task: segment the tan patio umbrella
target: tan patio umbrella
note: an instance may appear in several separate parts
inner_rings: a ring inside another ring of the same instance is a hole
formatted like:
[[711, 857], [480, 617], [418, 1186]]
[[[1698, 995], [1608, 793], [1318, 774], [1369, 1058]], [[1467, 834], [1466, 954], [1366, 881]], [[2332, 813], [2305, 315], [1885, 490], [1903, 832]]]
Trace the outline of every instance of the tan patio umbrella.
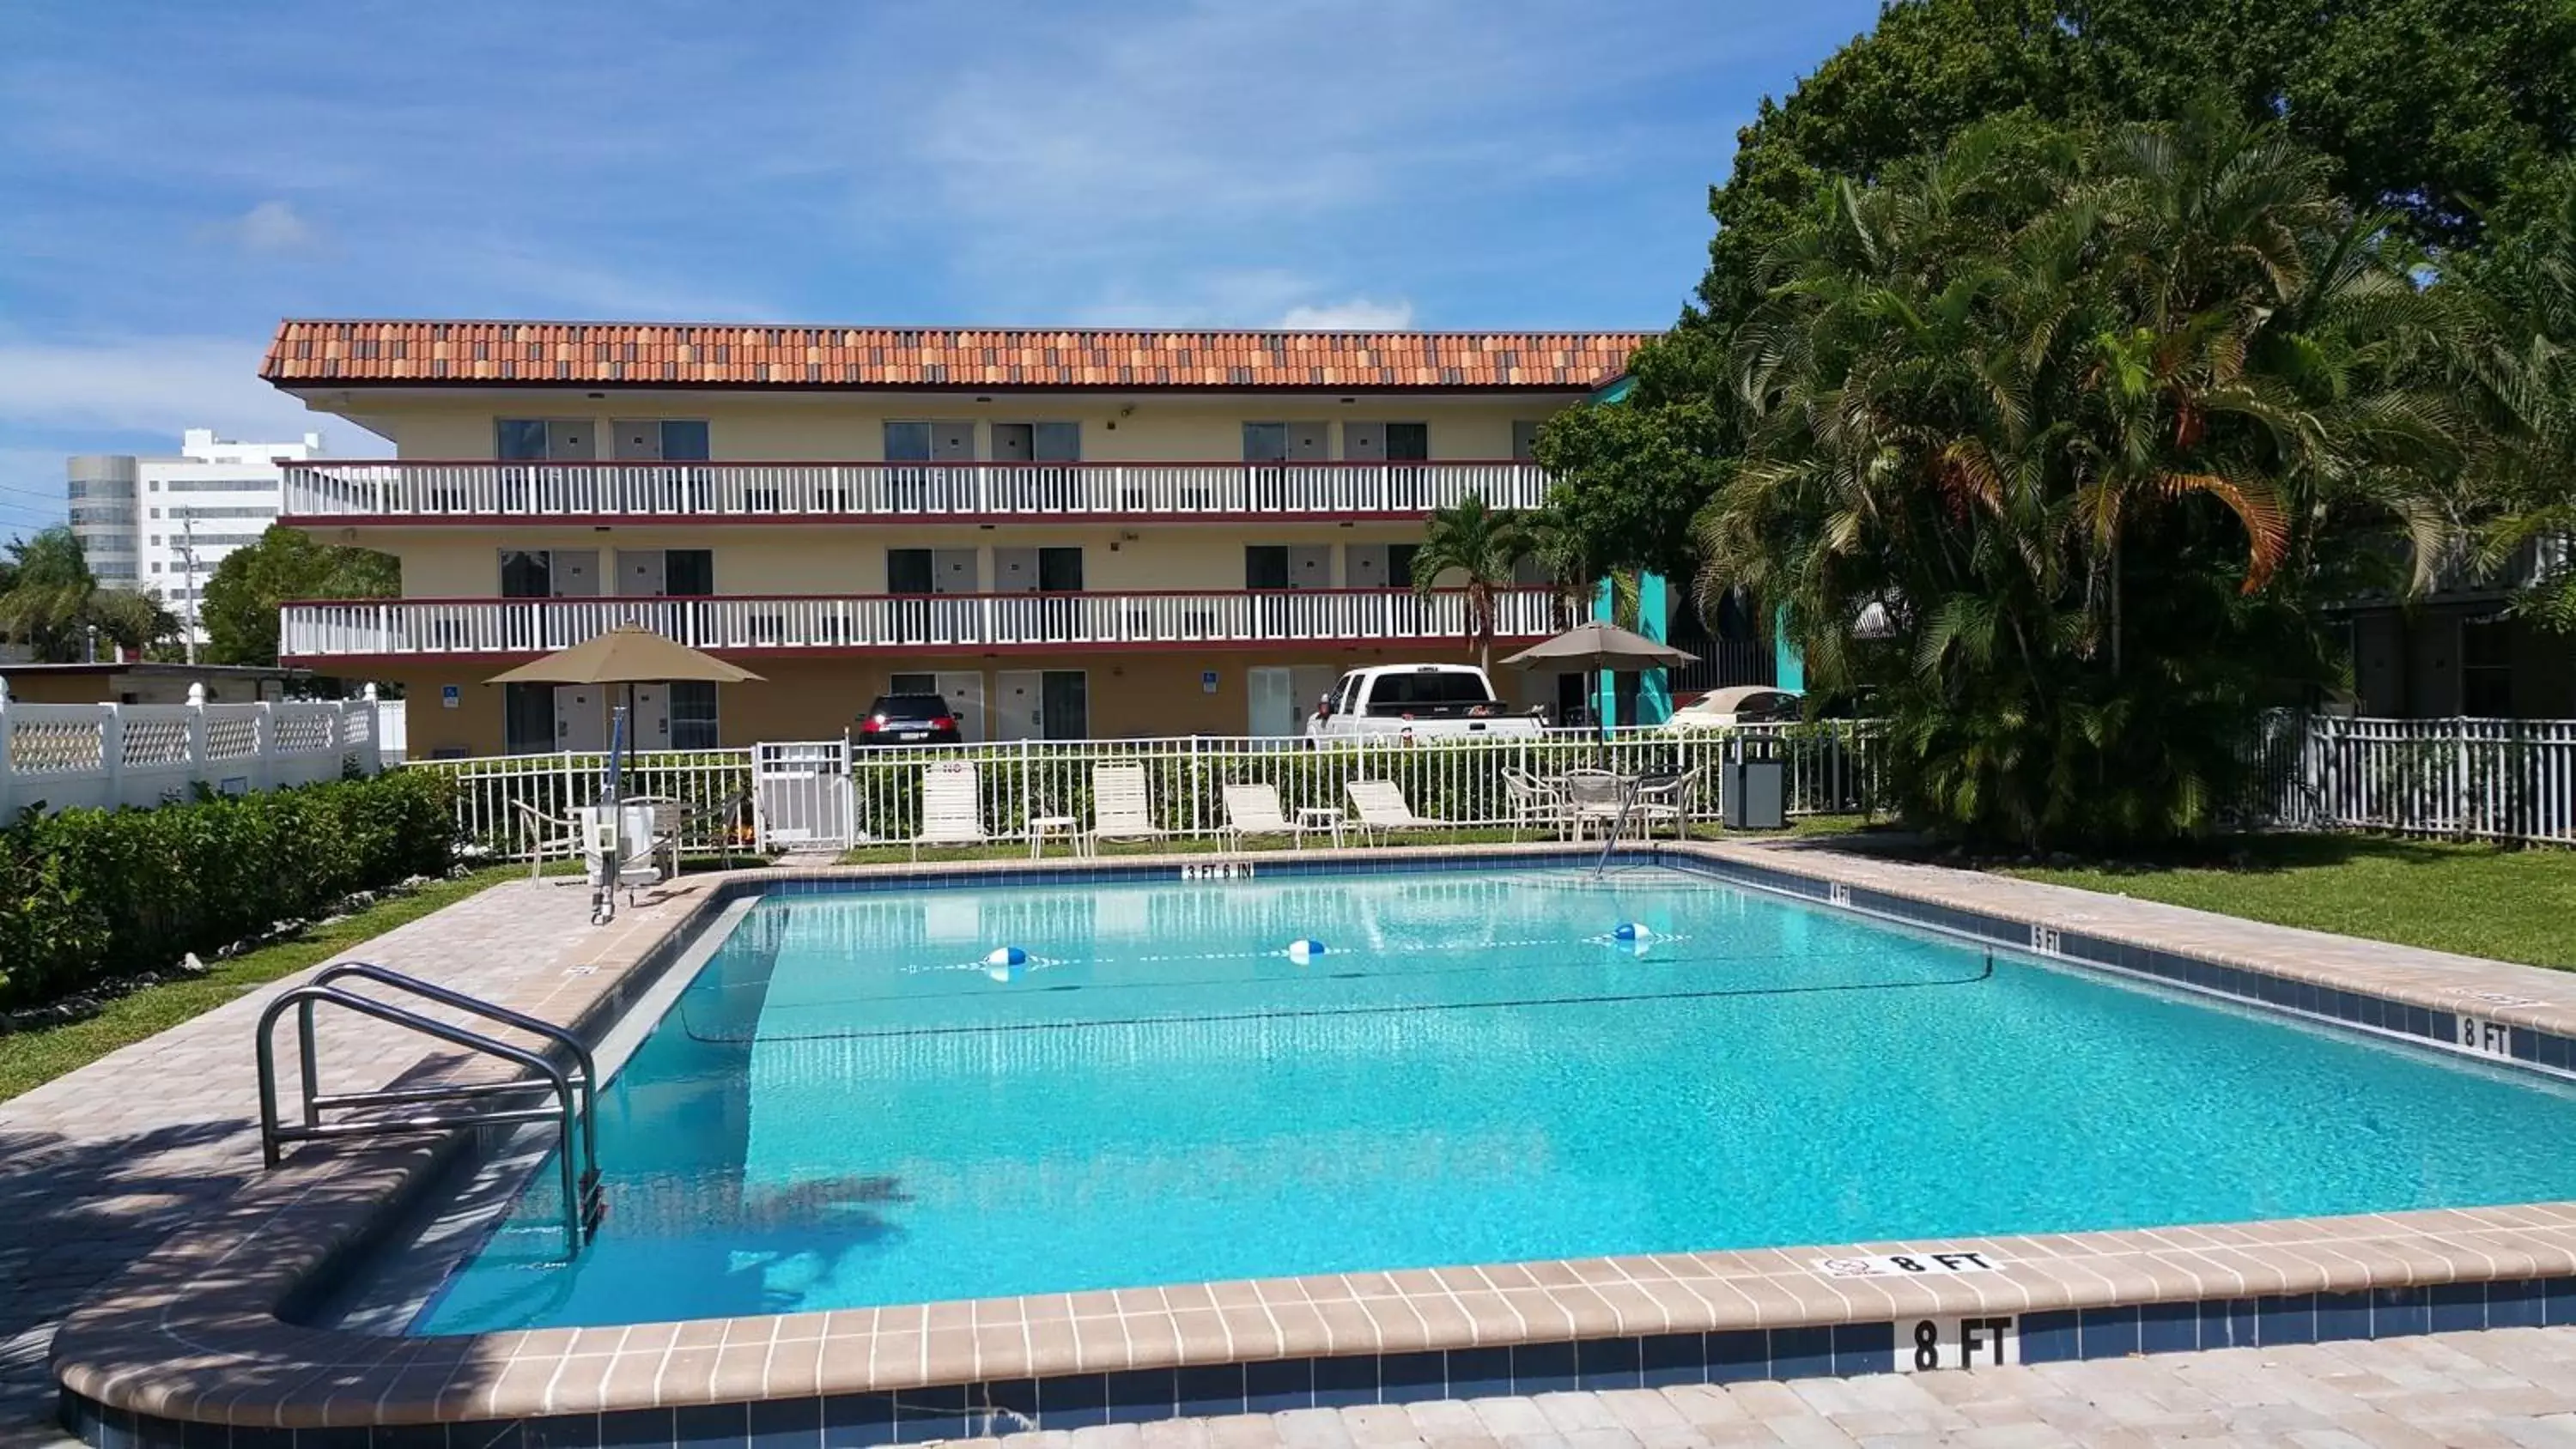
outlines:
[[1502, 661], [1506, 665], [1529, 667], [1549, 665], [1594, 670], [1632, 670], [1677, 667], [1697, 662], [1696, 656], [1610, 624], [1596, 621], [1584, 624], [1531, 647]]
[[589, 685], [625, 684], [628, 720], [634, 719], [634, 686], [639, 683], [698, 681], [721, 683], [759, 682], [762, 677], [637, 625], [622, 624], [580, 643], [491, 677], [489, 683], [536, 683]]
[[[1524, 667], [1553, 666], [1598, 672], [1675, 667], [1697, 662], [1696, 656], [1608, 623], [1591, 621], [1544, 641], [1502, 661], [1507, 665]], [[1610, 738], [1612, 722], [1606, 715], [1601, 722], [1603, 738]]]

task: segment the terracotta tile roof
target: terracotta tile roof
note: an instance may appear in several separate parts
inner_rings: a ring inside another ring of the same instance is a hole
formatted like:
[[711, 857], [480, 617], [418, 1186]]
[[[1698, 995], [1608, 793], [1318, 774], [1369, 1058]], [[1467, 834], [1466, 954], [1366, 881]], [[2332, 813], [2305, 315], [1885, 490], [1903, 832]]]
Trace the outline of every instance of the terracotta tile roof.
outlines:
[[911, 328], [549, 322], [288, 320], [282, 322], [261, 366], [261, 377], [285, 388], [309, 384], [451, 384], [847, 387], [1246, 388], [1589, 388], [1619, 376], [1646, 333], [1463, 333]]

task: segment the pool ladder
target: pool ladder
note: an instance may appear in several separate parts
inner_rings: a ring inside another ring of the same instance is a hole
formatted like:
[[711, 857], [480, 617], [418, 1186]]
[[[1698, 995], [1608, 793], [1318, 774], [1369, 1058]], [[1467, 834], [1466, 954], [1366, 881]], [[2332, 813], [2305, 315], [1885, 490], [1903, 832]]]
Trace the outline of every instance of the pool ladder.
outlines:
[[[568, 1029], [372, 963], [352, 962], [329, 967], [274, 999], [259, 1019], [256, 1044], [262, 1151], [267, 1167], [279, 1167], [286, 1144], [304, 1141], [443, 1132], [457, 1128], [552, 1122], [556, 1128], [567, 1257], [575, 1256], [595, 1232], [605, 1207], [596, 1156], [594, 1118], [596, 1071], [591, 1053]], [[322, 1092], [316, 1048], [316, 1008], [326, 1003], [508, 1064], [519, 1070], [507, 1078], [335, 1093]], [[370, 983], [543, 1039], [571, 1064], [338, 983]], [[296, 1012], [301, 1121], [283, 1121], [278, 1098], [274, 1039], [276, 1023], [290, 1010]]]

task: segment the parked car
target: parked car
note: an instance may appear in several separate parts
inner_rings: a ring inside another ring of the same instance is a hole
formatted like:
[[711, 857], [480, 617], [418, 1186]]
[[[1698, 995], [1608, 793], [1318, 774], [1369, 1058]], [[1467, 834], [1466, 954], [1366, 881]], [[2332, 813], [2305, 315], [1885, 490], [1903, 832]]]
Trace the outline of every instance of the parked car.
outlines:
[[942, 694], [886, 694], [876, 698], [860, 721], [857, 736], [858, 743], [872, 745], [956, 744], [963, 741], [958, 721]]
[[1348, 672], [1325, 697], [1306, 724], [1306, 737], [1316, 741], [1411, 735], [1420, 738], [1541, 734], [1541, 721], [1533, 715], [1512, 713], [1497, 697], [1485, 672], [1475, 666], [1435, 664], [1374, 666]]
[[1712, 732], [1744, 725], [1794, 722], [1801, 718], [1802, 702], [1799, 692], [1764, 686], [1733, 686], [1714, 690], [1673, 713], [1661, 727], [1665, 732], [1682, 734]]

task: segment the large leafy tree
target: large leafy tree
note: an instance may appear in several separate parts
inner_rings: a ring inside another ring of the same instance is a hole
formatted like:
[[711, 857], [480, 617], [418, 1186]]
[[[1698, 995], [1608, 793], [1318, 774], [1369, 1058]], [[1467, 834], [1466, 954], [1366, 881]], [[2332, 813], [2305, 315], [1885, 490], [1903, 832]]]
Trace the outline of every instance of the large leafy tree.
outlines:
[[1427, 521], [1425, 535], [1411, 562], [1415, 590], [1425, 597], [1440, 587], [1458, 587], [1464, 591], [1468, 643], [1478, 651], [1480, 665], [1490, 670], [1492, 646], [1497, 629], [1496, 594], [1511, 582], [1518, 559], [1529, 551], [1530, 539], [1521, 516], [1515, 510], [1491, 508], [1481, 494], [1475, 494], [1452, 506], [1434, 510]]
[[[1892, 770], [1903, 808], [1921, 824], [1986, 843], [2131, 842], [2208, 829], [2232, 795], [2244, 735], [2258, 710], [2334, 682], [2336, 667], [2309, 594], [2405, 535], [2435, 542], [2448, 478], [2459, 462], [2455, 415], [2413, 385], [2451, 329], [2449, 308], [2410, 278], [2418, 257], [2385, 216], [2357, 214], [2331, 190], [2331, 164], [2270, 128], [2206, 110], [2179, 125], [2123, 125], [2080, 135], [2013, 120], [1972, 128], [1931, 159], [1835, 188], [1769, 258], [1764, 300], [1735, 334], [1734, 395], [1746, 418], [1743, 455], [1697, 524], [1709, 583], [1743, 584], [1779, 604], [1823, 687], [1869, 686], [1892, 721]], [[1855, 638], [1864, 611], [1892, 626]]]
[[393, 556], [371, 550], [320, 544], [298, 529], [272, 525], [255, 544], [226, 554], [207, 584], [200, 611], [213, 663], [273, 666], [278, 660], [281, 605], [299, 599], [391, 597], [399, 592], [399, 563]]
[[2561, 632], [2576, 632], [2576, 559], [2571, 559], [2569, 539], [2576, 539], [2576, 162], [2559, 173], [2553, 205], [2522, 233], [2461, 263], [2451, 280], [2473, 313], [2477, 331], [2463, 354], [2467, 395], [2485, 405], [2492, 425], [2470, 471], [2470, 494], [2484, 524], [2471, 566], [2519, 585], [2514, 611]]
[[89, 569], [81, 543], [67, 525], [58, 525], [13, 542], [6, 591], [0, 593], [0, 634], [24, 645], [42, 662], [77, 662], [87, 655], [90, 629], [96, 628], [101, 640], [137, 653], [176, 634], [177, 622], [153, 595], [103, 588]]
[[1727, 388], [1732, 331], [1762, 303], [1764, 260], [1800, 229], [1817, 197], [1845, 178], [1868, 184], [1988, 118], [2009, 114], [2078, 127], [2170, 118], [2197, 102], [2215, 102], [2250, 120], [2272, 120], [2321, 156], [2322, 184], [2360, 214], [2385, 212], [2415, 242], [2454, 258], [2549, 213], [2551, 166], [2576, 146], [2576, 4], [2554, 0], [1892, 0], [1871, 32], [1855, 38], [1741, 131], [1730, 177], [1710, 191], [1711, 263], [1677, 329], [1640, 352], [1627, 418], [1603, 424], [1577, 409], [1543, 435], [1540, 453], [1578, 505], [1572, 515], [1623, 565], [1660, 566], [1642, 543], [1672, 539], [1714, 486], [1709, 469], [1683, 459], [1733, 454], [1742, 423]]

